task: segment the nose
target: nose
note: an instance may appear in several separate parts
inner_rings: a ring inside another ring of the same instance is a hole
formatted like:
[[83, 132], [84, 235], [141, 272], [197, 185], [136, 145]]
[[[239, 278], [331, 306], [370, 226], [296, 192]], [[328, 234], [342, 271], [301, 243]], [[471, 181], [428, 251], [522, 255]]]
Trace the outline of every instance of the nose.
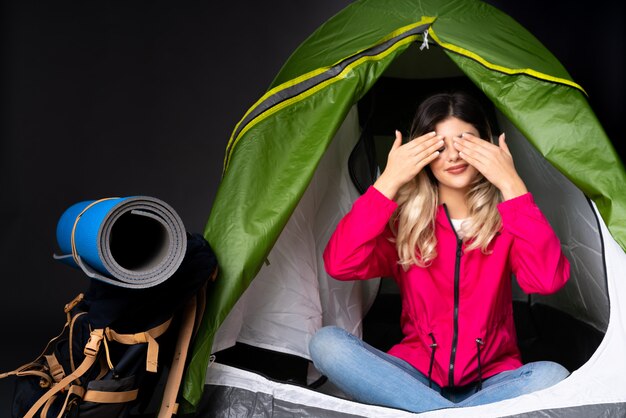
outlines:
[[447, 138], [446, 141], [446, 154], [447, 152], [446, 159], [450, 162], [456, 162], [459, 158], [459, 152], [454, 146], [453, 138]]

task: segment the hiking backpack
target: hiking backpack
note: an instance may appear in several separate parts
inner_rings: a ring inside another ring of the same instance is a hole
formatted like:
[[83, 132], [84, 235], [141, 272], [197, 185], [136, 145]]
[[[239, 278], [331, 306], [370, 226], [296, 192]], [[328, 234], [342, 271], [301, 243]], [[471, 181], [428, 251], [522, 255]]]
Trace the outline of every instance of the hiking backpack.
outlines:
[[144, 289], [131, 289], [118, 287], [92, 279], [89, 288], [65, 306], [66, 322], [60, 334], [51, 340], [38, 358], [0, 377], [17, 376], [12, 408], [13, 418], [76, 418], [169, 417], [178, 412], [177, 398], [189, 347], [204, 310], [205, 295], [217, 273], [217, 260], [207, 241], [199, 234], [187, 234], [187, 247], [183, 261], [177, 270], [170, 278], [156, 286]]

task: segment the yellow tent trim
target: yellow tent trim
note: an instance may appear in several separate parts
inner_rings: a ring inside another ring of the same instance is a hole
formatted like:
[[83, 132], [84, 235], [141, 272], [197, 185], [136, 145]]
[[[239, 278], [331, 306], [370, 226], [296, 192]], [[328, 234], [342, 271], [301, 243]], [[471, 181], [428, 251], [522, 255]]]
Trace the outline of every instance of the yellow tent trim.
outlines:
[[583, 88], [575, 82], [562, 78], [551, 76], [528, 68], [524, 69], [513, 69], [491, 63], [475, 53], [458, 46], [442, 41], [436, 34], [432, 26], [429, 29], [429, 34], [434, 41], [440, 46], [446, 49], [470, 58], [493, 70], [512, 75], [519, 74], [525, 74], [548, 81], [567, 85], [575, 88], [587, 95], [587, 94]]
[[[285, 101], [265, 112], [249, 122], [247, 126], [234, 138], [235, 133], [241, 124], [254, 109], [270, 97], [277, 93], [323, 73], [343, 61], [345, 58], [330, 66], [320, 68], [297, 77], [271, 89], [264, 94], [245, 114], [235, 127], [227, 145], [228, 152], [225, 156], [224, 165], [224, 174], [228, 167], [234, 148], [245, 133], [253, 126], [272, 114], [288, 106], [313, 94], [340, 79], [345, 78], [346, 73], [362, 63], [366, 61], [379, 60], [383, 58], [400, 46], [415, 40], [417, 36], [413, 35], [399, 42], [392, 47], [375, 56], [363, 57], [348, 66], [340, 73], [331, 79], [327, 80], [299, 95]], [[418, 22], [405, 26], [394, 31], [384, 37], [372, 46], [362, 49], [353, 55], [357, 55], [373, 47], [424, 24], [432, 24], [436, 18], [432, 17], [424, 17]]]

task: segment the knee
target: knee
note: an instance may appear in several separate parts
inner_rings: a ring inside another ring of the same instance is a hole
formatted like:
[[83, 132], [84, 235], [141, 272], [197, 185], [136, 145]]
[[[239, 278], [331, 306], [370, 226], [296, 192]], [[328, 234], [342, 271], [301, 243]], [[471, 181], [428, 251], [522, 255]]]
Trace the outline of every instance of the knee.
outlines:
[[320, 329], [314, 334], [309, 343], [309, 354], [315, 363], [317, 359], [325, 357], [324, 353], [331, 350], [333, 345], [334, 345], [338, 335], [342, 330], [335, 326], [328, 326]]
[[318, 330], [313, 336], [309, 344], [309, 354], [316, 368], [323, 373], [340, 365], [345, 359], [345, 354], [354, 350], [358, 344], [358, 339], [344, 329], [334, 326], [328, 326]]
[[551, 386], [558, 383], [568, 377], [570, 373], [566, 368], [559, 364], [555, 362], [547, 361], [541, 361], [534, 363], [533, 371], [533, 375], [539, 380], [543, 382], [546, 387]]

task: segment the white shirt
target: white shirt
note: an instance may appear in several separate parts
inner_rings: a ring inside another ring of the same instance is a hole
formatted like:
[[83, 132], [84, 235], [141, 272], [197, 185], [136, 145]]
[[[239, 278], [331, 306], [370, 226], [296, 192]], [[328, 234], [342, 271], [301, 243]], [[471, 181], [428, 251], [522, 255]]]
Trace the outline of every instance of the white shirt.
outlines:
[[462, 239], [464, 236], [464, 234], [462, 232], [462, 223], [467, 219], [453, 219], [451, 218], [450, 220], [458, 236], [458, 237]]

